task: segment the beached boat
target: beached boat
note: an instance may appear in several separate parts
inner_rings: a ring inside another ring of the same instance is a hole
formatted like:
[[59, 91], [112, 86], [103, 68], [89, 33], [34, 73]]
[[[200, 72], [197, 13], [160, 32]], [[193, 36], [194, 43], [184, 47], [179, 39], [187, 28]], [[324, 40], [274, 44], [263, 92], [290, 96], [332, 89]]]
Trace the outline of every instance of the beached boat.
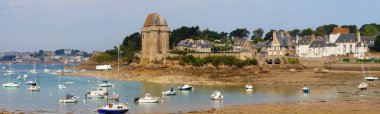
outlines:
[[370, 77], [365, 77], [365, 80], [370, 81], [378, 80], [378, 77], [368, 76]]
[[60, 103], [77, 103], [77, 99], [79, 99], [79, 97], [69, 94], [66, 94], [65, 98], [59, 100]]
[[362, 81], [358, 86], [359, 89], [362, 90], [366, 90], [368, 86], [368, 84], [369, 83], [365, 82], [365, 77], [364, 79], [365, 73], [363, 63], [362, 64], [362, 68], [363, 74]]
[[159, 97], [152, 97], [151, 94], [148, 93], [144, 95], [146, 96], [142, 98], [138, 97], [137, 96], [134, 100], [135, 103], [158, 103], [159, 101]]
[[310, 88], [306, 87], [304, 87], [302, 88], [303, 92], [304, 93], [310, 93]]
[[[97, 109], [97, 112], [101, 114], [124, 114], [129, 111], [129, 106], [119, 102], [120, 85], [120, 79], [118, 79], [118, 86], [117, 93], [115, 97], [116, 98], [108, 99], [106, 101], [107, 105], [104, 106]], [[117, 72], [119, 76], [119, 78], [121, 77], [120, 74], [120, 63], [119, 65], [120, 59], [119, 60], [120, 56], [120, 46], [118, 46], [118, 67]], [[109, 100], [113, 100], [116, 102], [114, 103], [109, 103]], [[107, 95], [108, 97], [108, 94]]]
[[220, 91], [215, 91], [210, 95], [212, 96], [210, 96], [212, 100], [223, 100], [224, 98]]
[[192, 90], [193, 87], [189, 85], [185, 84], [186, 85], [183, 85], [177, 88], [180, 90]]

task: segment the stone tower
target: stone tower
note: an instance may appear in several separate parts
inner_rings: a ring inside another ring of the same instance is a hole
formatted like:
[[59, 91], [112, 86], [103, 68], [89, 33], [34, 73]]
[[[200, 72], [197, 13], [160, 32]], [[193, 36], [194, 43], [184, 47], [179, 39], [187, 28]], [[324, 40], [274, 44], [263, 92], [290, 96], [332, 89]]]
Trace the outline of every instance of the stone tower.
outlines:
[[148, 64], [154, 62], [164, 62], [165, 56], [166, 58], [169, 52], [169, 29], [167, 24], [165, 18], [161, 16], [156, 13], [152, 13], [147, 16], [147, 17], [141, 31], [142, 37], [142, 46], [140, 64]]

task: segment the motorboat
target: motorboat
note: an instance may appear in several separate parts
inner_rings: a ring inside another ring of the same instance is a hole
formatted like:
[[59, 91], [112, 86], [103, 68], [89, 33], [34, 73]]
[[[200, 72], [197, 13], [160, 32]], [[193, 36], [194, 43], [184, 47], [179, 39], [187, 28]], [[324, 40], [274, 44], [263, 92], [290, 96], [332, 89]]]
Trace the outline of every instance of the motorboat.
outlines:
[[20, 86], [19, 83], [13, 82], [7, 82], [9, 83], [5, 83], [4, 82], [3, 87], [19, 87]]
[[107, 89], [106, 89], [99, 87], [98, 86], [97, 90], [90, 91], [86, 94], [86, 98], [104, 98], [108, 93]]
[[66, 89], [66, 86], [65, 86], [61, 84], [60, 84], [58, 85], [57, 85], [59, 89]]
[[12, 70], [8, 70], [3, 74], [6, 75], [14, 75], [15, 74]]
[[79, 97], [69, 94], [66, 94], [65, 98], [59, 100], [60, 103], [77, 103], [77, 99], [79, 99]]
[[365, 77], [365, 80], [371, 81], [378, 80], [378, 77], [368, 76], [370, 77]]
[[171, 87], [170, 90], [163, 92], [161, 93], [165, 96], [167, 96], [176, 95], [176, 91], [172, 88], [174, 87]]
[[40, 91], [41, 90], [39, 86], [35, 85], [33, 85], [29, 87], [28, 90], [29, 91]]
[[37, 83], [33, 81], [28, 81], [24, 83], [27, 85], [35, 85]]
[[112, 87], [112, 84], [110, 83], [107, 82], [109, 81], [101, 81], [105, 83], [100, 84], [99, 86], [102, 87]]
[[159, 98], [157, 97], [152, 97], [151, 94], [148, 93], [144, 95], [146, 96], [142, 98], [138, 97], [137, 96], [134, 100], [135, 103], [158, 103], [159, 102]]
[[50, 73], [50, 70], [46, 68], [42, 70], [44, 71], [43, 72], [46, 74]]
[[304, 93], [310, 93], [310, 88], [306, 87], [304, 87], [302, 88], [303, 92]]
[[220, 91], [214, 91], [212, 95], [211, 93], [211, 96], [210, 96], [212, 100], [223, 100], [224, 99], [223, 96]]
[[245, 87], [247, 89], [253, 89], [253, 86], [249, 84], [246, 84]]
[[366, 90], [368, 86], [368, 84], [367, 83], [363, 81], [364, 82], [361, 82], [358, 86], [359, 89], [362, 90]]
[[129, 108], [128, 106], [123, 104], [124, 103], [110, 103], [105, 106], [101, 107], [97, 109], [97, 112], [101, 114], [126, 114], [124, 113], [128, 112]]
[[28, 73], [32, 74], [36, 74], [37, 73], [36, 69], [33, 69], [28, 72]]
[[192, 90], [193, 87], [189, 85], [185, 84], [186, 85], [183, 85], [177, 88], [180, 90]]

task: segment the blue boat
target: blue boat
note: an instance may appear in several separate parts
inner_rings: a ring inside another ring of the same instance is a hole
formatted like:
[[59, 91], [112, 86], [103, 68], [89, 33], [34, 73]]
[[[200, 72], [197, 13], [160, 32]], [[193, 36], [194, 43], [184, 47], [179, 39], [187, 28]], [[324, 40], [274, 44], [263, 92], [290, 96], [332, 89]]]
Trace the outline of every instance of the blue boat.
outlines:
[[127, 111], [128, 113], [129, 107], [121, 103], [115, 104], [116, 103], [112, 103], [108, 104], [108, 105], [97, 109], [98, 113], [101, 114], [125, 114]]
[[310, 88], [306, 87], [301, 88], [303, 89], [303, 93], [309, 93], [310, 92]]

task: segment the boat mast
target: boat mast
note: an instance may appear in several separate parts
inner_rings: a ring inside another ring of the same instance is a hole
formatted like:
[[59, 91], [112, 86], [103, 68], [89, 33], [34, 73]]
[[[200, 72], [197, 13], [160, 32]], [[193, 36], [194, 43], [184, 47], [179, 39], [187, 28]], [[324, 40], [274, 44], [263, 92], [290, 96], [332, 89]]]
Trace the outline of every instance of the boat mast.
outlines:
[[118, 59], [117, 60], [118, 68], [117, 72], [119, 77], [117, 87], [118, 85], [117, 98], [117, 103], [119, 101], [120, 87], [120, 59], [119, 61], [120, 55], [120, 44], [118, 44]]
[[362, 61], [362, 66], [363, 78], [362, 79], [364, 83], [365, 70], [364, 72], [364, 69], [363, 62]]

